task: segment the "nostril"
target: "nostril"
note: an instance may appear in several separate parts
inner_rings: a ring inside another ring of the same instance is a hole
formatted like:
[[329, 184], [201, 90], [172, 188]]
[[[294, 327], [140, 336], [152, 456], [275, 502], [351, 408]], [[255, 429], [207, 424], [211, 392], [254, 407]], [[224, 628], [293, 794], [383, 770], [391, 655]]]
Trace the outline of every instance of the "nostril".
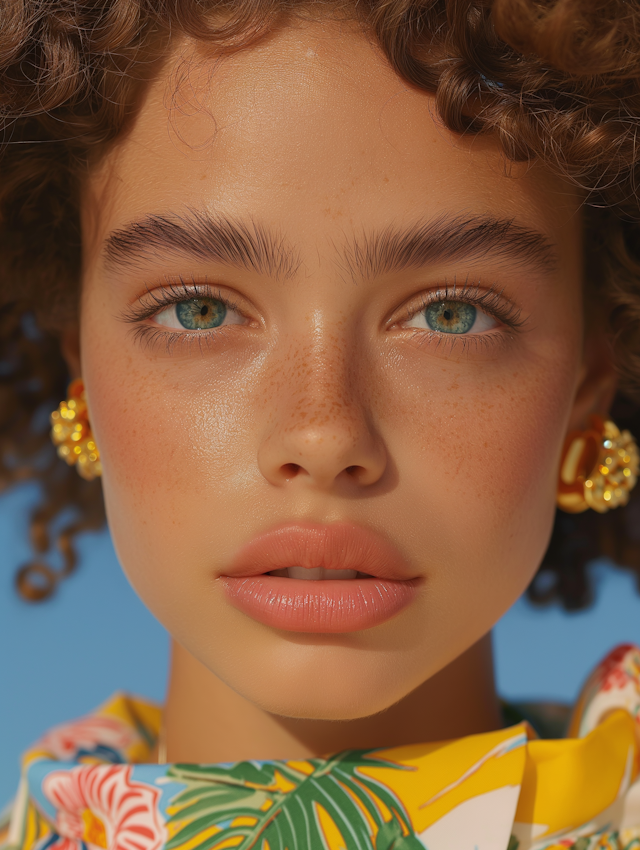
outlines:
[[293, 463], [286, 463], [281, 468], [283, 476], [286, 480], [296, 477], [301, 470], [301, 466], [297, 464]]
[[363, 468], [358, 465], [352, 465], [345, 468], [345, 472], [351, 476], [355, 477], [360, 474]]

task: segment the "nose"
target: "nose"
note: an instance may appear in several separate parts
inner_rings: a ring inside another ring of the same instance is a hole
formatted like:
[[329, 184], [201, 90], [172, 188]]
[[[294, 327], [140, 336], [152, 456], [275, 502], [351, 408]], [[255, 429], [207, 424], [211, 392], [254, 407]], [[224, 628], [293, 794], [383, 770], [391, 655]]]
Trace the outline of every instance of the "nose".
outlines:
[[383, 477], [387, 464], [387, 451], [383, 440], [376, 430], [370, 403], [371, 398], [359, 359], [334, 343], [333, 346], [316, 345], [313, 351], [301, 349], [291, 351], [287, 359], [288, 367], [281, 372], [268, 430], [259, 448], [258, 462], [261, 473], [270, 483], [281, 486], [292, 481], [325, 490], [343, 486], [370, 487]]

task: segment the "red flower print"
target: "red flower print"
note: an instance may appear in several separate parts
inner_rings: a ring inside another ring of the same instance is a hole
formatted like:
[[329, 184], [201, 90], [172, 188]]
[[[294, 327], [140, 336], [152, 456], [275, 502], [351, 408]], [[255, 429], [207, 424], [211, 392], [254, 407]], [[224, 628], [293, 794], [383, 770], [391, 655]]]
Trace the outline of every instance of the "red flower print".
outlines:
[[89, 716], [67, 724], [56, 726], [37, 742], [36, 747], [50, 753], [58, 760], [72, 760], [78, 751], [93, 752], [99, 745], [123, 754], [129, 746], [137, 740], [134, 730], [115, 718], [95, 716]]
[[45, 777], [42, 787], [44, 794], [57, 809], [56, 826], [61, 839], [54, 844], [55, 850], [80, 850], [81, 842], [108, 850], [160, 850], [167, 837], [162, 816], [158, 810], [159, 789], [131, 779], [132, 765], [102, 765], [82, 765], [69, 770], [53, 772]]
[[581, 737], [592, 731], [611, 710], [624, 709], [640, 724], [640, 649], [632, 644], [624, 644], [617, 647], [605, 657], [591, 675], [583, 687], [578, 704], [578, 713], [572, 722], [572, 733]]

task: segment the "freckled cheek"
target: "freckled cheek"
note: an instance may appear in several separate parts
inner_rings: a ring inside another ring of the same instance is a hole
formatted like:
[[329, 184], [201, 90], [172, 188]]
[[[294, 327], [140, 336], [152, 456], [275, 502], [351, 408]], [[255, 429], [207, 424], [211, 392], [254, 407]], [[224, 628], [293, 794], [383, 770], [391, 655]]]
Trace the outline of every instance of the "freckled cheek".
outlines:
[[460, 490], [481, 499], [489, 499], [494, 505], [520, 503], [527, 493], [532, 496], [541, 486], [546, 493], [550, 481], [555, 479], [555, 447], [562, 438], [562, 418], [558, 416], [559, 411], [541, 410], [533, 398], [519, 398], [519, 392], [511, 393], [508, 388], [496, 391], [493, 387], [479, 398], [470, 398], [459, 406], [455, 416], [439, 418], [437, 439], [442, 449], [434, 458], [454, 491]]
[[[396, 400], [386, 404], [383, 425], [401, 477], [407, 485], [403, 488], [408, 510], [417, 505], [431, 527], [456, 529], [457, 546], [468, 544], [488, 550], [515, 533], [527, 538], [544, 537], [553, 513], [558, 459], [565, 433], [573, 387], [573, 373], [535, 367], [487, 369], [458, 369], [448, 363], [445, 369], [434, 369], [421, 387], [408, 374], [404, 390], [400, 375], [386, 394]], [[442, 559], [448, 561], [454, 555], [443, 544]], [[458, 522], [464, 516], [464, 528]]]

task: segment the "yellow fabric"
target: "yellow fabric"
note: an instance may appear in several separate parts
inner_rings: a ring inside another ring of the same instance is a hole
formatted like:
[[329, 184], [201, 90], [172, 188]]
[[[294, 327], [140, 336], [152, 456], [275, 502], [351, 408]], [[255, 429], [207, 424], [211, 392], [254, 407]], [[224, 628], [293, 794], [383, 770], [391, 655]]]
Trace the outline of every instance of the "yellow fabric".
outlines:
[[24, 757], [23, 779], [4, 838], [4, 850], [161, 850], [222, 850], [227, 847], [278, 850], [528, 850], [640, 850], [640, 792], [638, 735], [640, 710], [640, 650], [630, 645], [617, 648], [598, 666], [586, 684], [570, 728], [580, 736], [556, 740], [540, 740], [527, 722], [493, 732], [449, 741], [339, 754], [322, 759], [239, 763], [232, 765], [146, 765], [160, 728], [161, 709], [145, 701], [119, 693], [91, 715], [47, 733]]

